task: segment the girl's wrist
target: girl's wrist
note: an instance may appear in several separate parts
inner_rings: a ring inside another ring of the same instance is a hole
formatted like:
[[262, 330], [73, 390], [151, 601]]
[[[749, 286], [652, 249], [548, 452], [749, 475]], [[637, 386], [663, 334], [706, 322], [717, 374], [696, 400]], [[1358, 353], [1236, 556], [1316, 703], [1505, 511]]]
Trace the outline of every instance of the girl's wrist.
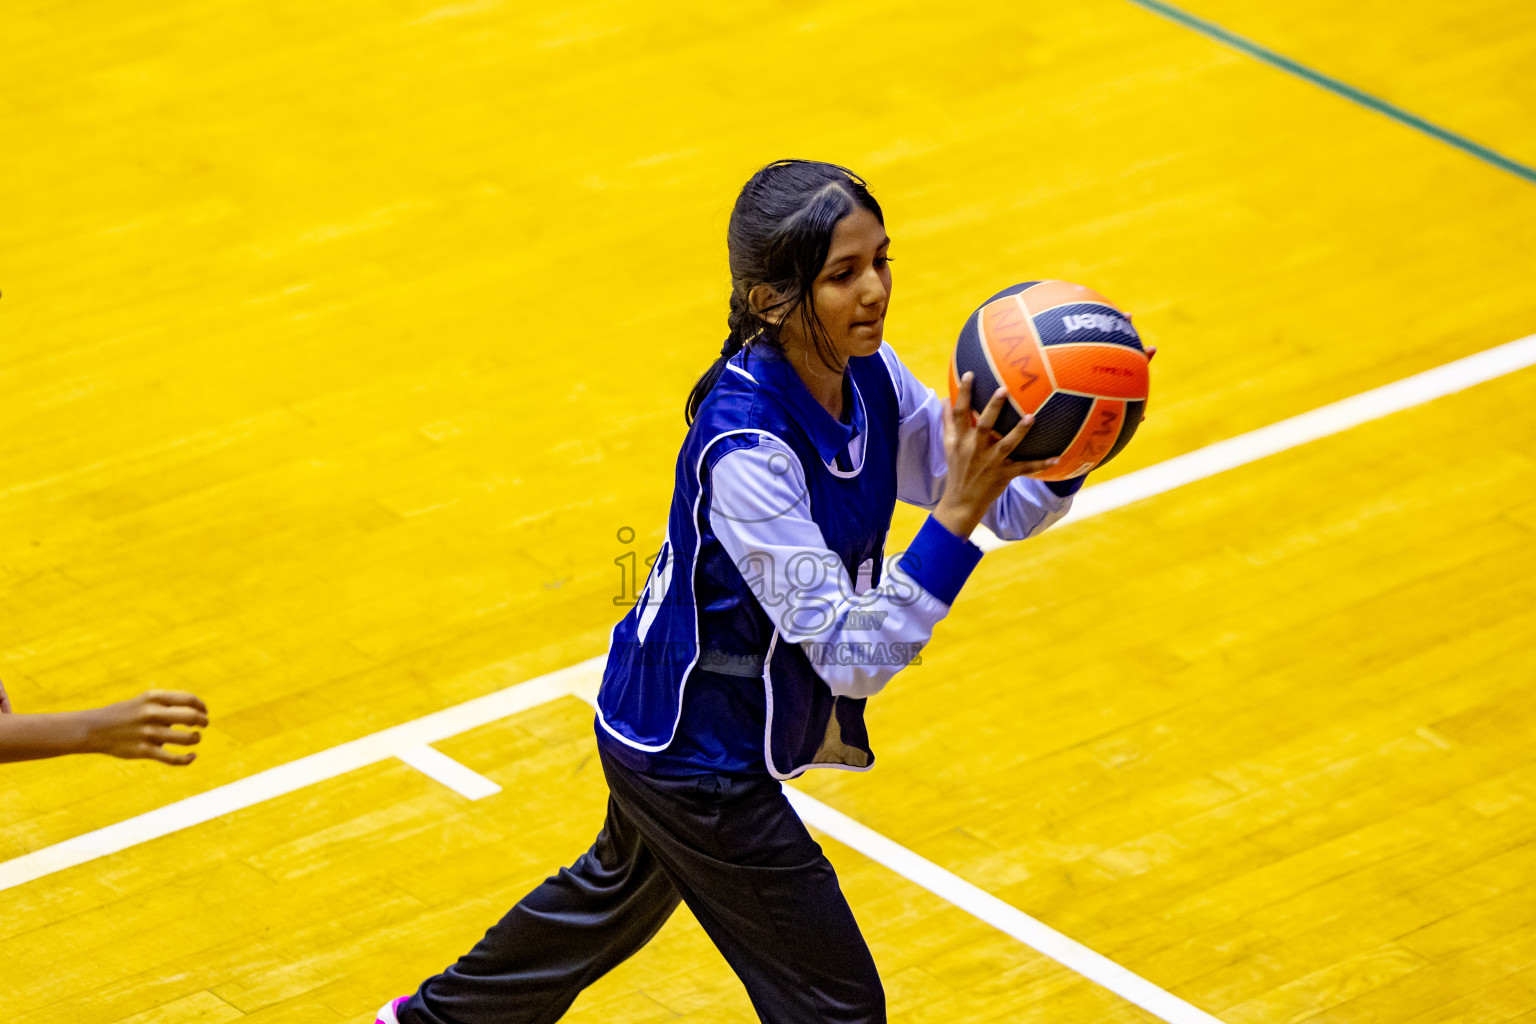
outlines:
[[108, 753], [104, 735], [107, 724], [104, 720], [106, 708], [91, 709], [65, 713], [60, 717], [65, 719], [61, 731], [67, 738], [67, 744], [70, 752], [81, 753]]
[[967, 540], [980, 522], [981, 516], [957, 502], [948, 502], [941, 500], [932, 513], [932, 517], [953, 534], [963, 540]]

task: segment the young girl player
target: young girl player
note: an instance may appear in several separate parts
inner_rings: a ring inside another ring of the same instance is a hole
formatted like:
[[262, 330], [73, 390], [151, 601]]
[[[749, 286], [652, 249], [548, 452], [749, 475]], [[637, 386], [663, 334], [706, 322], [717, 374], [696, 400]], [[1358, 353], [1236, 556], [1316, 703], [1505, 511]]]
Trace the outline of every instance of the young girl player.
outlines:
[[[380, 1024], [533, 1024], [558, 1020], [582, 989], [644, 945], [684, 900], [745, 985], [760, 1020], [774, 1024], [870, 1024], [885, 1021], [884, 996], [874, 964], [830, 864], [784, 797], [780, 783], [815, 766], [865, 770], [874, 762], [863, 719], [863, 707], [925, 644], [982, 555], [967, 538], [980, 522], [1009, 540], [1035, 535], [1062, 517], [1081, 479], [1052, 485], [1022, 476], [1052, 464], [1009, 461], [1031, 418], [1000, 439], [991, 429], [1005, 399], [1000, 389], [973, 425], [967, 374], [955, 410], [914, 378], [882, 336], [893, 283], [882, 211], [860, 178], [836, 165], [786, 160], [763, 168], [744, 186], [729, 221], [730, 333], [718, 360], [693, 388], [664, 543], [638, 602], [615, 628], [598, 701], [596, 740], [611, 794], [605, 823], [591, 850], [523, 898], [458, 962], [378, 1012]], [[897, 498], [932, 511], [907, 551], [882, 574], [885, 540]]]

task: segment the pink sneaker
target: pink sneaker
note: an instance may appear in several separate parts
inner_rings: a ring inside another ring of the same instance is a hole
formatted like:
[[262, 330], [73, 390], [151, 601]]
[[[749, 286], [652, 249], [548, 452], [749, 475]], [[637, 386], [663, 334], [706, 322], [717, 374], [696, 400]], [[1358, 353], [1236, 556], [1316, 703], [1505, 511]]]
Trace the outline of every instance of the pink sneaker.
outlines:
[[396, 1011], [410, 996], [401, 996], [385, 1004], [377, 1013], [375, 1024], [399, 1024]]

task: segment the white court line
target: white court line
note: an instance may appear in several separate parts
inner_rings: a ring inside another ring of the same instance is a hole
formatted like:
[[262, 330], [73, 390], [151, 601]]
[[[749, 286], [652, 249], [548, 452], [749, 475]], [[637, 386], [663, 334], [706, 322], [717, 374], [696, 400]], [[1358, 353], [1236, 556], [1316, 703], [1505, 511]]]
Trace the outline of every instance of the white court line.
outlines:
[[[1186, 1002], [971, 883], [794, 787], [784, 786], [784, 793], [802, 821], [1061, 965], [1162, 1019], [1169, 1024], [1223, 1024], [1220, 1020]], [[572, 693], [595, 706], [597, 690], [596, 680], [588, 687], [577, 686]]]
[[[234, 812], [567, 695], [590, 700], [595, 677], [606, 658], [601, 656], [317, 753], [13, 859], [0, 864], [0, 890], [11, 888]], [[1081, 491], [1064, 523], [1080, 520], [1508, 373], [1536, 363], [1536, 339], [1533, 335], [1267, 427]], [[1074, 952], [1032, 929], [1046, 927], [927, 861], [793, 789], [796, 806], [821, 818], [820, 829], [1056, 960], [1051, 948], [1071, 958]], [[1057, 937], [1097, 959], [1076, 970], [1096, 980], [1102, 958], [1061, 935]], [[1215, 1020], [1206, 1016], [1159, 1015], [1170, 1024]], [[1126, 998], [1155, 1014], [1153, 1007], [1127, 994]], [[1050, 948], [1034, 946], [1031, 935]]]
[[11, 888], [231, 813], [455, 735], [542, 704], [569, 693], [573, 680], [600, 670], [605, 658], [598, 657], [278, 766], [131, 818], [0, 863], [0, 890]]
[[428, 745], [421, 745], [401, 751], [397, 755], [400, 760], [438, 782], [471, 800], [479, 800], [502, 791], [498, 784]]
[[[1536, 364], [1536, 335], [1531, 335], [1377, 388], [1084, 489], [1075, 500], [1072, 510], [1055, 527], [1100, 514], [1385, 416]], [[982, 550], [991, 551], [1007, 544], [982, 527], [973, 539]]]
[[963, 879], [801, 791], [786, 787], [785, 794], [801, 818], [808, 824], [1051, 959], [1171, 1024], [1222, 1024], [1215, 1018]]

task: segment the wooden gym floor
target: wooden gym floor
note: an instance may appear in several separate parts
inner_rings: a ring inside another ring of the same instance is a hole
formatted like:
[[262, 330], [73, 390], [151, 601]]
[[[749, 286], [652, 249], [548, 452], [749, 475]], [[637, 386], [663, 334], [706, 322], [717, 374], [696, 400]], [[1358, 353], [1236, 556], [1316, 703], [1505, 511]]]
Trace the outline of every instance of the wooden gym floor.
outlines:
[[[1105, 480], [1536, 331], [1536, 184], [1122, 0], [1075, 3], [512, 3], [36, 0], [6, 10], [0, 113], [0, 673], [21, 712], [100, 705], [153, 686], [196, 690], [215, 715], [197, 764], [184, 771], [90, 757], [3, 767], [0, 860], [7, 860], [602, 653], [625, 557], [658, 545], [687, 389], [724, 334], [724, 217], [754, 167], [783, 155], [835, 159], [863, 172], [886, 208], [897, 264], [890, 338], [914, 369], [938, 383], [958, 322], [979, 298], [1015, 280], [1052, 276], [1090, 283], [1132, 311], [1158, 356], [1150, 420]], [[988, 555], [926, 655], [870, 707], [879, 765], [870, 775], [814, 774], [800, 788], [1226, 1022], [1536, 1023], [1536, 370], [1527, 369]], [[586, 706], [566, 697], [437, 744], [504, 790], [474, 803], [392, 759], [0, 892], [0, 1015], [13, 1024], [358, 1021], [458, 955], [521, 893], [588, 845], [604, 800]], [[1536, 9], [1515, 0], [1351, 4], [1199, 0], [1185, 9], [1529, 166], [1536, 161]], [[904, 1022], [1112, 1022], [1156, 1019], [831, 839], [827, 843]], [[642, 953], [583, 995], [572, 1021], [751, 1021], [738, 984], [685, 911]], [[899, 513], [893, 550], [919, 520]]]

